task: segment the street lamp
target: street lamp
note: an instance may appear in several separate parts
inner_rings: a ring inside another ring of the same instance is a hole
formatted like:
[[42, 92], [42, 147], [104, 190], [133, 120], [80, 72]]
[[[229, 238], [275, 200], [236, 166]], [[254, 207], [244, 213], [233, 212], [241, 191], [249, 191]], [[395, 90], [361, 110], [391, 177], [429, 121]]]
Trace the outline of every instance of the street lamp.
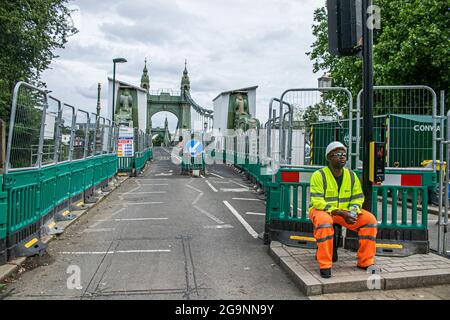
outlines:
[[125, 63], [128, 61], [124, 58], [114, 58], [113, 61], [113, 89], [112, 108], [112, 121], [114, 122], [115, 118], [114, 115], [115, 117], [114, 111], [115, 113], [114, 107], [115, 109], [115, 79], [116, 67], [116, 63]]
[[324, 73], [324, 75], [322, 77], [318, 78], [318, 86], [319, 88], [330, 87], [332, 86], [332, 81], [331, 74], [327, 73]]

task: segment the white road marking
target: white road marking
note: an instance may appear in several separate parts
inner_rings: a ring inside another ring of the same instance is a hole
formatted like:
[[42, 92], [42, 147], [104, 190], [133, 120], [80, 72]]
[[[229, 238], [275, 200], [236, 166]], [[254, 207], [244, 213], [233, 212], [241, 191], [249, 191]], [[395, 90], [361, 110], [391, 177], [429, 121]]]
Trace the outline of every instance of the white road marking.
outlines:
[[199, 176], [203, 179], [204, 179], [206, 178], [202, 175]]
[[[163, 194], [168, 192], [166, 191], [149, 191], [147, 192], [134, 192], [130, 195], [141, 194]], [[129, 195], [130, 193], [128, 192], [126, 193], [118, 193], [118, 195]]]
[[[204, 214], [208, 217], [214, 221], [219, 224], [224, 224], [224, 222], [217, 218], [213, 215], [205, 210], [204, 210], [196, 205], [196, 204], [199, 200], [204, 194], [202, 191], [188, 184], [186, 184], [187, 187], [196, 191], [200, 193], [199, 194], [192, 204], [193, 208], [194, 208]], [[193, 181], [191, 180], [189, 183], [190, 183]]]
[[166, 202], [144, 202], [140, 203], [132, 202], [126, 202], [128, 203], [124, 203], [122, 204], [127, 206], [130, 205], [144, 205], [159, 204], [163, 204]]
[[247, 215], [254, 215], [265, 216], [265, 213], [260, 213], [250, 212], [246, 212]]
[[259, 199], [247, 198], [232, 198], [232, 200], [236, 200], [249, 201], [263, 201]]
[[218, 192], [218, 191], [209, 181], [205, 180], [205, 181], [208, 185], [213, 191], [214, 192]]
[[249, 187], [242, 184], [236, 182], [232, 180], [229, 181], [234, 184], [235, 184], [244, 188], [248, 190], [249, 190]]
[[258, 234], [245, 220], [227, 201], [223, 201], [223, 202], [233, 214], [241, 223], [253, 238], [257, 239], [258, 238]]
[[136, 181], [136, 182], [138, 185], [138, 186], [126, 192], [122, 193], [119, 193], [124, 195], [134, 192], [136, 190], [140, 189], [141, 187], [140, 183]]
[[146, 221], [163, 220], [168, 220], [168, 218], [125, 218], [121, 219], [112, 219], [94, 220], [90, 220], [93, 221], [99, 221], [103, 222], [112, 221], [118, 222], [125, 221]]
[[221, 179], [225, 179], [225, 178], [217, 174], [210, 172], [210, 174], [220, 178]]
[[204, 194], [201, 190], [194, 188], [196, 187], [190, 186], [188, 183], [186, 186], [191, 189], [195, 190], [195, 191], [199, 192], [199, 194], [192, 204], [193, 205], [195, 205], [203, 195]]
[[129, 250], [109, 251], [98, 251], [78, 252], [59, 252], [60, 254], [69, 255], [102, 255], [106, 254], [127, 253], [153, 253], [172, 252], [170, 251], [172, 250], [169, 249], [165, 250]]
[[193, 207], [199, 211], [204, 214], [208, 217], [214, 221], [219, 224], [223, 224], [225, 223], [210, 213], [195, 205]]
[[168, 184], [143, 184], [140, 186], [168, 186]]
[[84, 230], [83, 233], [87, 233], [102, 232], [106, 232], [115, 231], [115, 228], [88, 228]]
[[155, 174], [155, 176], [171, 176], [174, 174], [172, 173], [158, 173], [160, 174]]
[[224, 229], [233, 228], [233, 226], [228, 224], [224, 224], [220, 225], [206, 226], [203, 227], [206, 229]]
[[[110, 218], [117, 215], [123, 211], [127, 209], [124, 208], [122, 208], [120, 209], [114, 213], [107, 217]], [[97, 222], [96, 222], [90, 226], [88, 227], [90, 228], [94, 228], [101, 223], [105, 221], [99, 221]]]
[[248, 192], [251, 190], [244, 188], [246, 189], [242, 188], [220, 188], [221, 191], [226, 192]]
[[132, 181], [136, 181], [145, 180], [158, 181], [167, 181], [170, 179], [162, 178], [136, 178], [138, 179]]

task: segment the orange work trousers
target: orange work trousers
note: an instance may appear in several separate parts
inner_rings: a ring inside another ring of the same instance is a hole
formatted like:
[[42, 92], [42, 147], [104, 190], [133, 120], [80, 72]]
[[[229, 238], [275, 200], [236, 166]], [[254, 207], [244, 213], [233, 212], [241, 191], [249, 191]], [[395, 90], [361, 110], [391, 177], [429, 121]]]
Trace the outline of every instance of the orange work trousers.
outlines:
[[363, 267], [367, 267], [374, 264], [374, 257], [376, 253], [376, 246], [377, 222], [374, 216], [370, 212], [363, 210], [361, 214], [359, 214], [356, 222], [351, 225], [345, 222], [343, 218], [339, 216], [331, 216], [328, 212], [317, 210], [313, 208], [309, 213], [309, 217], [314, 226], [314, 235], [317, 245], [317, 252], [316, 257], [320, 267], [320, 269], [332, 268], [333, 242], [334, 233], [333, 224], [338, 224], [353, 231], [358, 232], [359, 242], [359, 248], [357, 254], [358, 262], [358, 266]]

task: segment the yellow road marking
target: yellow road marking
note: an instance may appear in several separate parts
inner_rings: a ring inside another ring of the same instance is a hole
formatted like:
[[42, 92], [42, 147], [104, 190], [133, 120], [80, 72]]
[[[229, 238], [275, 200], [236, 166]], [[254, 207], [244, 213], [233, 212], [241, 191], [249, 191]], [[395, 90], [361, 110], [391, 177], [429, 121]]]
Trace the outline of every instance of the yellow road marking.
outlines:
[[76, 206], [83, 206], [84, 204], [83, 200], [82, 202], [81, 200], [79, 203], [78, 202]]
[[34, 244], [38, 242], [38, 240], [39, 239], [35, 238], [25, 244], [25, 246], [27, 249], [34, 245]]
[[293, 240], [300, 240], [305, 241], [316, 242], [316, 239], [313, 237], [297, 236], [290, 236], [290, 239]]
[[64, 211], [62, 215], [65, 216], [67, 216], [70, 212], [71, 211], [67, 210], [65, 211]]
[[50, 228], [54, 228], [53, 227], [57, 225], [55, 224], [57, 223], [53, 222], [47, 226]]

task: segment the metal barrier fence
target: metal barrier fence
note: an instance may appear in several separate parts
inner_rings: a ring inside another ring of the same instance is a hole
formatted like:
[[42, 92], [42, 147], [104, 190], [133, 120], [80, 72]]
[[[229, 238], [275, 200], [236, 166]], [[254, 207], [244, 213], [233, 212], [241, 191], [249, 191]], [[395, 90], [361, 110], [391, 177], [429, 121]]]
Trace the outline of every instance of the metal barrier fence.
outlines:
[[[284, 91], [280, 98], [280, 109], [279, 114], [283, 114], [283, 105], [288, 105], [290, 109], [288, 124], [284, 120], [279, 127], [280, 164], [294, 164], [292, 155], [293, 147], [293, 138], [295, 135], [297, 145], [294, 147], [299, 150], [303, 150], [307, 149], [305, 144], [305, 130], [302, 134], [298, 132], [294, 135], [294, 118], [299, 124], [298, 129], [306, 130], [302, 123], [304, 112], [309, 108], [317, 111], [317, 114], [326, 113], [333, 113], [335, 118], [340, 118], [340, 114], [351, 113], [353, 110], [353, 98], [351, 93], [347, 88], [333, 87], [324, 87], [322, 88], [295, 88]], [[352, 123], [349, 121], [349, 136], [352, 136]], [[304, 157], [294, 157], [296, 162], [304, 161]], [[348, 153], [352, 155], [352, 145], [348, 144]], [[352, 157], [349, 157], [349, 165], [352, 165]], [[282, 138], [287, 133], [287, 139]], [[285, 127], [286, 123], [288, 126], [287, 130]], [[309, 157], [313, 159], [314, 155]]]
[[[99, 192], [108, 190], [118, 169], [117, 151], [117, 127], [109, 120], [68, 105], [49, 95], [44, 90], [20, 81], [14, 89], [4, 171], [0, 193], [0, 265], [15, 257], [39, 254], [47, 247], [39, 240], [42, 234], [57, 234], [62, 232], [55, 222], [74, 218], [70, 211], [83, 209], [85, 203], [98, 201], [97, 196]], [[146, 148], [145, 143], [141, 143], [135, 157], [140, 170], [151, 155], [151, 148]]]
[[[424, 86], [375, 86], [374, 91], [374, 104], [373, 113], [375, 118], [374, 125], [374, 141], [386, 142], [386, 166], [407, 168], [412, 167], [420, 167], [422, 162], [426, 160], [432, 160], [434, 165], [439, 157], [437, 153], [437, 134], [444, 135], [444, 125], [440, 123], [440, 116], [445, 117], [444, 113], [438, 116], [437, 94], [430, 87]], [[361, 156], [363, 152], [360, 143], [363, 130], [361, 120], [362, 89], [357, 96], [356, 123], [356, 132], [353, 146], [355, 151], [357, 167], [364, 161]], [[350, 113], [350, 120], [352, 120], [352, 113]]]
[[[223, 159], [245, 171], [252, 180], [261, 184], [266, 191], [267, 203], [265, 240], [270, 242], [270, 236], [287, 244], [309, 246], [315, 246], [315, 241], [312, 235], [312, 225], [308, 219], [309, 180], [311, 173], [322, 166], [299, 166], [282, 164], [292, 162], [296, 155], [291, 156], [296, 144], [293, 140], [294, 132], [292, 119], [285, 121], [285, 116], [295, 116], [295, 109], [332, 101], [331, 106], [335, 107], [339, 104], [341, 112], [349, 114], [349, 119], [339, 121], [338, 126], [322, 130], [321, 134], [315, 133], [311, 130], [309, 140], [304, 136], [298, 140], [309, 141], [311, 162], [321, 154], [313, 147], [322, 139], [323, 150], [330, 141], [341, 140], [348, 146], [349, 164], [352, 168], [359, 164], [360, 144], [360, 136], [354, 133], [361, 132], [359, 97], [357, 109], [353, 109], [352, 96], [346, 88], [319, 88], [317, 89], [287, 89], [280, 99], [272, 99], [270, 104], [269, 119], [263, 128], [258, 130], [258, 147], [256, 164], [249, 162], [255, 158], [248, 140], [250, 133], [223, 138], [225, 152]], [[389, 124], [393, 130], [394, 115], [379, 115], [386, 110], [394, 112], [404, 112], [400, 118], [406, 121], [415, 120], [415, 117], [426, 117], [430, 125], [424, 126], [430, 133], [424, 145], [412, 139], [415, 149], [410, 153], [415, 156], [425, 149], [432, 161], [432, 168], [386, 168], [386, 181], [381, 185], [373, 186], [373, 196], [372, 211], [378, 220], [377, 253], [385, 255], [404, 256], [416, 253], [427, 253], [430, 249], [428, 217], [428, 207], [429, 197], [436, 189], [437, 181], [441, 182], [440, 190], [444, 189], [440, 176], [444, 176], [443, 165], [439, 171], [437, 158], [442, 160], [444, 149], [450, 140], [450, 131], [445, 142], [443, 131], [444, 125], [443, 106], [439, 116], [436, 107], [436, 96], [430, 88], [423, 86], [402, 86], [398, 87], [377, 87], [375, 122], [375, 140], [380, 140], [378, 136], [391, 140], [391, 146], [395, 145], [387, 128]], [[347, 249], [356, 249], [358, 245], [358, 238], [355, 232], [347, 230], [345, 245]], [[448, 207], [444, 218], [440, 217], [439, 238], [445, 237], [448, 224]], [[282, 168], [273, 177], [271, 172], [276, 166], [267, 167], [267, 163], [275, 162], [278, 153]], [[280, 103], [280, 112], [284, 120], [280, 121], [272, 107], [275, 101]], [[436, 142], [441, 142], [440, 156], [437, 153]], [[321, 93], [320, 98], [321, 102], [317, 102], [317, 93]], [[362, 169], [354, 171], [361, 177]], [[420, 113], [415, 115], [405, 114], [412, 112]], [[286, 113], [283, 106], [290, 107]], [[358, 113], [356, 119], [351, 115]], [[399, 150], [399, 154], [406, 150]], [[391, 153], [391, 160], [395, 156]]]

